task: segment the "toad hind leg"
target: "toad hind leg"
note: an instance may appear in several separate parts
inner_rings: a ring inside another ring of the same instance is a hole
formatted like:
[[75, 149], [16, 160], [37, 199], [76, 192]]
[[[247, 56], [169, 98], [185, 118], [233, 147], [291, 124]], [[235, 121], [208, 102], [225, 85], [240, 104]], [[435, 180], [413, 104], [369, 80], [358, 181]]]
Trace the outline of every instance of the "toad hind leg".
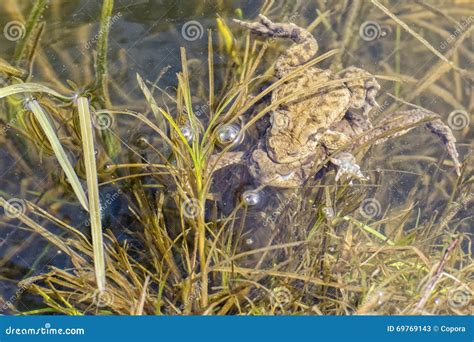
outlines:
[[289, 73], [292, 69], [305, 63], [312, 59], [317, 52], [318, 48], [318, 43], [312, 34], [306, 30], [292, 23], [275, 23], [263, 15], [259, 15], [260, 21], [251, 23], [234, 19], [235, 22], [244, 27], [249, 29], [253, 33], [264, 37], [277, 38], [287, 38], [292, 40], [296, 44], [291, 47], [282, 55], [278, 58], [275, 64], [275, 73], [278, 78], [280, 78]]
[[451, 129], [440, 119], [438, 115], [427, 110], [419, 109], [413, 109], [415, 110], [402, 111], [394, 113], [395, 116], [391, 116], [381, 121], [377, 127], [363, 135], [359, 141], [357, 141], [357, 145], [363, 144], [372, 140], [375, 140], [375, 144], [382, 143], [390, 138], [400, 136], [405, 134], [414, 128], [419, 124], [426, 120], [432, 120], [425, 123], [425, 127], [429, 129], [434, 134], [440, 138], [452, 160], [458, 176], [460, 175], [461, 164], [459, 160], [459, 155], [455, 145], [456, 140], [452, 133]]

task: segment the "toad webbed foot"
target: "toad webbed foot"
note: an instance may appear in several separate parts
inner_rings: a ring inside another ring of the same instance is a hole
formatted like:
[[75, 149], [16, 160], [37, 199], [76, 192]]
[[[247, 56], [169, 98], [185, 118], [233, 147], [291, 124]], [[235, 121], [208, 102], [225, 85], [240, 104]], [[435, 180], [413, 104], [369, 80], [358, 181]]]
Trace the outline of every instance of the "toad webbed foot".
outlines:
[[336, 182], [344, 176], [346, 176], [351, 179], [354, 178], [361, 180], [368, 180], [368, 178], [363, 175], [360, 169], [360, 166], [356, 162], [356, 158], [350, 153], [346, 152], [342, 152], [330, 158], [331, 163], [335, 165], [337, 169], [336, 177], [335, 178]]

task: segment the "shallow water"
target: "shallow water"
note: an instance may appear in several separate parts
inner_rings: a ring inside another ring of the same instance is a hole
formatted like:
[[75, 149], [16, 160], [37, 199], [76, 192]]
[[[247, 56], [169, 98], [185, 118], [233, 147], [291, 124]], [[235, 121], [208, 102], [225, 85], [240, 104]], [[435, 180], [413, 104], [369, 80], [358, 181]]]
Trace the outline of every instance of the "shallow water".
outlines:
[[[241, 12], [244, 18], [255, 18], [263, 3], [258, 1], [168, 1], [150, 0], [120, 1], [115, 2], [110, 28], [109, 47], [109, 75], [111, 100], [115, 107], [143, 112], [148, 110], [136, 81], [137, 73], [152, 82], [162, 75], [157, 85], [164, 89], [177, 87], [176, 73], [181, 71], [180, 48], [185, 46], [190, 68], [194, 110], [205, 122], [208, 109], [204, 95], [207, 91], [207, 30], [212, 28], [216, 47], [215, 62], [217, 74], [228, 66], [230, 57], [222, 54], [217, 47], [216, 14], [225, 19], [238, 39], [239, 30], [229, 22]], [[452, 165], [437, 140], [421, 128], [408, 135], [372, 149], [362, 160], [362, 170], [371, 177], [369, 184], [353, 186], [363, 188], [372, 208], [366, 213], [356, 205], [352, 212], [360, 212], [370, 219], [382, 218], [389, 210], [412, 210], [406, 222], [425, 222], [433, 219], [433, 213], [445, 211], [449, 195], [454, 186]], [[44, 84], [63, 92], [67, 90], [67, 79], [82, 88], [95, 81], [93, 70], [101, 4], [95, 1], [52, 0], [41, 19], [46, 23], [30, 81]], [[53, 214], [88, 234], [87, 216], [72, 199], [70, 190], [61, 189], [65, 181], [50, 154], [42, 154], [17, 132], [7, 129], [2, 140], [10, 143], [0, 145], [0, 194], [7, 198], [27, 199], [39, 205], [57, 203], [47, 209]], [[406, 76], [421, 80], [440, 59], [374, 8], [368, 7], [355, 22], [352, 37], [342, 61], [345, 66], [355, 65], [376, 74], [389, 74], [398, 68]], [[292, 226], [278, 239], [290, 241], [302, 238], [313, 224], [325, 189], [314, 188], [298, 194], [299, 203], [286, 191], [267, 189], [260, 193], [261, 202], [246, 211], [247, 218], [242, 225], [242, 242], [239, 248], [245, 251], [266, 245], [280, 225], [289, 225], [280, 216], [285, 210], [296, 213]], [[18, 281], [26, 277], [44, 273], [51, 266], [66, 268], [73, 266], [61, 252], [23, 227], [18, 221], [7, 217], [0, 220], [0, 296], [5, 299], [15, 296]], [[441, 76], [433, 91], [424, 92], [410, 101], [440, 114], [445, 123], [453, 112], [466, 113], [470, 121], [474, 104], [468, 78], [448, 74]], [[135, 208], [126, 183], [116, 183], [100, 187], [104, 210], [103, 224], [109, 226], [119, 242], [141, 245], [131, 236], [139, 227], [132, 213]], [[217, 174], [212, 190], [219, 198], [215, 207], [209, 205], [206, 215], [210, 220], [215, 210], [224, 215], [229, 215], [240, 201], [242, 193], [257, 186], [242, 166]], [[122, 147], [115, 160], [137, 162], [137, 155], [151, 162], [158, 160], [152, 149], [139, 147], [137, 139], [145, 137], [150, 144], [163, 147], [158, 136], [129, 118], [114, 122]], [[268, 14], [272, 18], [308, 26], [316, 17], [317, 1], [296, 1], [292, 2], [276, 2]], [[16, 22], [21, 33], [32, 1], [8, 0], [0, 5], [0, 28]], [[381, 81], [384, 90], [379, 93], [380, 116], [399, 107], [385, 92], [407, 98], [416, 88], [416, 83], [408, 81], [399, 87], [390, 81]], [[437, 25], [437, 17], [430, 15], [423, 18], [423, 25], [410, 22], [414, 30], [421, 33], [442, 53], [451, 46], [460, 33], [451, 42], [430, 31], [428, 25]], [[332, 31], [323, 23], [313, 31], [320, 44], [320, 52], [326, 52], [341, 45], [333, 39], [342, 33]], [[463, 127], [453, 127], [462, 160], [472, 150], [472, 136], [469, 123]], [[466, 200], [454, 216], [459, 231], [472, 232], [472, 220], [468, 208], [472, 200]], [[19, 41], [12, 32], [0, 36], [0, 57], [9, 62]], [[458, 1], [451, 14], [459, 24], [469, 20], [460, 13], [463, 9], [474, 11], [473, 3]], [[29, 294], [23, 294], [22, 301], [17, 303], [19, 310], [26, 311], [42, 306]], [[289, 44], [272, 43], [263, 66], [269, 67], [277, 54]], [[409, 21], [407, 9], [403, 2], [390, 1], [390, 9]], [[259, 133], [253, 128], [238, 148], [245, 151], [254, 144]], [[362, 25], [375, 22], [380, 30], [376, 38], [365, 36]], [[472, 72], [472, 64], [462, 52], [458, 57], [459, 66]], [[336, 212], [350, 213], [351, 203], [342, 203]], [[335, 8], [333, 20], [339, 22], [347, 19]], [[215, 88], [223, 87], [226, 80], [217, 75]], [[0, 115], [1, 120], [15, 126], [17, 121]], [[64, 234], [60, 229], [47, 225], [54, 234]], [[145, 185], [155, 183], [153, 178], [143, 178]], [[464, 46], [472, 54], [472, 41]], [[250, 258], [245, 263], [251, 267], [255, 260]], [[328, 177], [324, 181], [333, 183], [335, 179]], [[326, 61], [322, 65], [327, 68], [330, 62]], [[470, 165], [466, 172], [473, 172]], [[38, 217], [40, 223], [47, 221]], [[30, 152], [35, 158], [28, 158]]]

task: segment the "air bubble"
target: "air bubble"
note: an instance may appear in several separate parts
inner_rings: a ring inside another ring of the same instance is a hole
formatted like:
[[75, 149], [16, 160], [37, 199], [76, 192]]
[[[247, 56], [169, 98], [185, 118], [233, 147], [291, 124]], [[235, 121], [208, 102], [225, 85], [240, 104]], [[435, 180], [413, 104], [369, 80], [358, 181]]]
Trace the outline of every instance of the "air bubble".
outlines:
[[191, 141], [193, 139], [194, 135], [192, 128], [188, 125], [187, 124], [180, 127], [181, 132], [187, 141]]
[[330, 219], [334, 218], [335, 214], [334, 215], [334, 210], [330, 207], [324, 207], [322, 210], [323, 214], [328, 218]]
[[260, 193], [254, 190], [247, 190], [249, 191], [245, 191], [242, 195], [242, 199], [245, 204], [249, 206], [254, 206], [260, 203], [261, 201], [261, 197]]
[[141, 136], [136, 139], [136, 146], [140, 148], [140, 149], [144, 149], [148, 147], [150, 144], [147, 138], [143, 136]]
[[240, 127], [236, 124], [227, 124], [218, 128], [217, 133], [217, 142], [221, 145], [228, 145], [232, 143], [236, 144], [241, 142], [243, 135], [241, 132]]

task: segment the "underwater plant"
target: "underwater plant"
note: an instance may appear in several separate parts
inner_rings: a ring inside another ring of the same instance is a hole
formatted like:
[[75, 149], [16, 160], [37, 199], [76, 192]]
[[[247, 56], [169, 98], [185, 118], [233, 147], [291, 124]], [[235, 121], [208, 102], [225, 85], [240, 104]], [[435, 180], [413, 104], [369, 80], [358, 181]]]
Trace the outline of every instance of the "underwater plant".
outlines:
[[[1, 296], [3, 311], [18, 314], [58, 313], [65, 314], [177, 315], [188, 314], [216, 315], [307, 314], [319, 315], [382, 314], [466, 314], [472, 309], [472, 220], [468, 207], [473, 202], [471, 149], [472, 73], [469, 62], [473, 53], [467, 38], [472, 33], [474, 8], [461, 2], [432, 5], [420, 0], [413, 5], [390, 1], [379, 2], [295, 1], [285, 5], [265, 0], [255, 8], [236, 2], [216, 1], [208, 8], [201, 3], [189, 7], [194, 19], [179, 24], [161, 21], [157, 30], [175, 43], [176, 50], [166, 50], [164, 45], [153, 44], [152, 55], [167, 54], [175, 64], [160, 63], [150, 71], [146, 47], [152, 34], [121, 49], [138, 12], [146, 25], [146, 9], [103, 0], [97, 26], [73, 25], [65, 38], [59, 29], [49, 31], [48, 24], [61, 23], [59, 15], [75, 9], [74, 4], [36, 0], [25, 19], [21, 8], [8, 1], [3, 4], [19, 31], [19, 40], [10, 40], [13, 52], [0, 61], [0, 113], [2, 150], [0, 203], [4, 210], [1, 220], [2, 281], [10, 286]], [[441, 137], [443, 144], [434, 144], [430, 134], [401, 134], [424, 125]], [[313, 122], [330, 115], [312, 115], [326, 104], [334, 117], [325, 124]], [[279, 74], [286, 65], [281, 63], [289, 51], [294, 58], [307, 57]], [[363, 100], [349, 109], [348, 97], [360, 92]], [[294, 46], [312, 44], [315, 36], [320, 49], [295, 50]], [[314, 73], [319, 77], [300, 88], [298, 82]], [[263, 15], [260, 23], [252, 22], [251, 8]], [[66, 42], [78, 39], [77, 47], [67, 49], [57, 42]], [[353, 64], [363, 72], [340, 72]], [[402, 111], [406, 120], [393, 120], [393, 113]], [[28, 267], [14, 263], [17, 256], [27, 260]], [[310, 110], [306, 122], [301, 109]], [[266, 34], [266, 39], [255, 38], [255, 33]], [[286, 108], [290, 115], [274, 114]], [[170, 6], [169, 18], [178, 16]], [[460, 31], [451, 39], [453, 26]], [[10, 27], [8, 37], [17, 39]], [[203, 12], [210, 20], [199, 19]], [[137, 55], [131, 54], [136, 43]]]

